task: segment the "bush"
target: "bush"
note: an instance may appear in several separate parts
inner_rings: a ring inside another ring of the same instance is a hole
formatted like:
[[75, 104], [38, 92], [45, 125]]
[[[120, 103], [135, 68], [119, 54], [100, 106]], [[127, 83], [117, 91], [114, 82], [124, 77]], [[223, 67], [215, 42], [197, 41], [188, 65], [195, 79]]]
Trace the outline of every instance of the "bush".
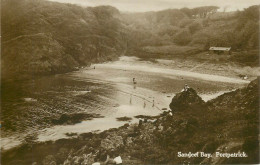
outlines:
[[190, 33], [193, 34], [202, 29], [202, 27], [200, 23], [196, 22], [195, 22], [190, 25], [189, 26]]
[[187, 45], [191, 40], [191, 35], [189, 31], [188, 30], [184, 30], [180, 32], [174, 37], [174, 42], [179, 45]]

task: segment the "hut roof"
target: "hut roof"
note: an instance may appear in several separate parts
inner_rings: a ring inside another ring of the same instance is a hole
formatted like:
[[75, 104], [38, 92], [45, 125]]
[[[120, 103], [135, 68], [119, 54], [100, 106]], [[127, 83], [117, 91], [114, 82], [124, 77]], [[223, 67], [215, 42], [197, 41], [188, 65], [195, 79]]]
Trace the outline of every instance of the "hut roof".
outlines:
[[209, 50], [213, 50], [224, 51], [230, 51], [231, 49], [231, 47], [210, 47]]

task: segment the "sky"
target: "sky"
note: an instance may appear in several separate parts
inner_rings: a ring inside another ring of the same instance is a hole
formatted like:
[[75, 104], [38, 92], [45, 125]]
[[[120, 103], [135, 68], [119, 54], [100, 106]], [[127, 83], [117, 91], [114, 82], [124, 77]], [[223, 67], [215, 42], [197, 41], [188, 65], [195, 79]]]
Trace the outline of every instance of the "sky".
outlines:
[[136, 12], [155, 11], [173, 8], [181, 8], [185, 7], [192, 8], [202, 6], [218, 6], [221, 8], [218, 10], [223, 11], [224, 9], [227, 11], [243, 10], [243, 9], [248, 7], [252, 5], [258, 5], [260, 4], [260, 0], [48, 0], [50, 1], [54, 1], [58, 2], [75, 4], [86, 7], [87, 6], [91, 6], [108, 5], [113, 6], [120, 10], [120, 11], [131, 12]]

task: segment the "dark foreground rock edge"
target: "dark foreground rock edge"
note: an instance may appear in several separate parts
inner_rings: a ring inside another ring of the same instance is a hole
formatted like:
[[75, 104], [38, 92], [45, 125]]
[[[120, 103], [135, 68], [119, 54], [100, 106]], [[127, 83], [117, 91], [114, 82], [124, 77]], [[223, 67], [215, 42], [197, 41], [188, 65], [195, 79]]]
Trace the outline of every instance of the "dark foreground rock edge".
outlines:
[[[104, 163], [108, 155], [113, 158], [120, 155], [124, 164], [180, 164], [184, 163], [199, 164], [259, 164], [258, 132], [259, 124], [259, 78], [250, 83], [247, 87], [231, 92], [222, 95], [205, 103], [191, 87], [186, 91], [177, 94], [173, 99], [170, 105], [171, 112], [164, 112], [160, 115], [154, 118], [142, 120], [139, 124], [126, 124], [119, 128], [112, 129], [99, 133], [87, 133], [79, 135], [75, 138], [71, 139], [62, 139], [54, 142], [36, 143], [32, 141], [19, 147], [2, 153], [2, 164], [63, 164], [91, 164], [97, 161]], [[178, 152], [187, 153], [193, 153], [202, 152], [212, 154], [211, 158], [200, 157], [178, 157]], [[245, 152], [247, 157], [236, 158], [216, 157], [216, 152], [225, 153], [232, 153]]]

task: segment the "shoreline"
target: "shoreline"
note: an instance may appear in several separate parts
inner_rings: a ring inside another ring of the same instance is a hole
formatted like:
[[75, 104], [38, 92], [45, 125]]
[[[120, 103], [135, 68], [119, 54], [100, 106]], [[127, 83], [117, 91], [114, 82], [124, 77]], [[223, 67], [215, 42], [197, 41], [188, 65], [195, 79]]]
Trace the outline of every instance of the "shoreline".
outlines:
[[[135, 153], [139, 153], [147, 158], [156, 151], [161, 150], [163, 151], [157, 156], [164, 161], [169, 161], [169, 160], [177, 162], [184, 161], [185, 159], [174, 157], [168, 160], [166, 157], [162, 157], [167, 149], [167, 147], [161, 142], [157, 140], [164, 137], [169, 140], [179, 141], [183, 139], [201, 144], [196, 147], [194, 152], [200, 152], [213, 153], [220, 150], [226, 153], [235, 152], [242, 149], [246, 143], [245, 138], [237, 135], [229, 134], [230, 138], [224, 137], [219, 137], [218, 132], [213, 133], [213, 135], [209, 137], [209, 141], [200, 140], [202, 134], [211, 132], [210, 129], [229, 128], [225, 124], [221, 124], [216, 127], [214, 120], [217, 116], [217, 121], [222, 120], [222, 117], [229, 118], [230, 109], [223, 110], [224, 116], [219, 116], [220, 114], [221, 107], [217, 106], [219, 104], [229, 104], [229, 100], [227, 103], [223, 97], [232, 101], [231, 105], [236, 104], [236, 96], [243, 99], [243, 94], [250, 95], [252, 91], [257, 93], [255, 83], [258, 81], [255, 81], [242, 90], [238, 90], [221, 95], [221, 98], [206, 102], [201, 102], [199, 97], [193, 89], [187, 90], [194, 93], [187, 96], [191, 98], [185, 98], [179, 95], [186, 95], [182, 92], [178, 93], [174, 99], [181, 100], [180, 105], [186, 104], [186, 99], [191, 101], [190, 110], [186, 109], [175, 111], [173, 116], [170, 112], [164, 112], [152, 118], [141, 116], [143, 123], [124, 124], [124, 125], [117, 128], [113, 128], [99, 132], [93, 132], [78, 134], [74, 138], [68, 139], [60, 139], [56, 141], [49, 141], [23, 145], [4, 152], [3, 154], [11, 155], [21, 150], [24, 151], [23, 155], [30, 155], [32, 148], [45, 151], [49, 151], [47, 155], [38, 151], [35, 161], [38, 163], [45, 160], [48, 160], [49, 155], [50, 155], [60, 158], [54, 160], [60, 162], [73, 161], [83, 155], [91, 153], [98, 153], [98, 160], [102, 162], [104, 159], [104, 154], [112, 154], [112, 156], [121, 156], [124, 162], [125, 163], [134, 162], [145, 163], [153, 161], [153, 159], [144, 159]], [[244, 161], [255, 161], [253, 156], [254, 150], [246, 151], [249, 155]], [[141, 150], [140, 149], [148, 146], [143, 142], [147, 142], [149, 145], [154, 144], [155, 146], [152, 145], [152, 153]], [[208, 162], [211, 160], [205, 159], [194, 159], [196, 158], [190, 160], [196, 163], [197, 162]], [[174, 147], [168, 149], [177, 154], [180, 150]], [[231, 119], [228, 123], [232, 125], [233, 121], [240, 120], [244, 123], [243, 119], [237, 118], [239, 119]], [[60, 153], [66, 148], [65, 157], [60, 157]], [[206, 124], [202, 129], [196, 126], [202, 125], [209, 122], [210, 127]], [[247, 107], [247, 100], [243, 100], [242, 105]], [[197, 135], [192, 135], [189, 131], [195, 131]], [[213, 154], [212, 161], [218, 161]], [[241, 132], [241, 128], [236, 128], [236, 132]], [[192, 146], [186, 145], [191, 149], [188, 151], [193, 151]], [[178, 107], [179, 102], [175, 102], [175, 106]], [[229, 132], [229, 130], [225, 130], [222, 134]], [[70, 154], [74, 160], [70, 160]], [[199, 107], [193, 106], [197, 104], [200, 105]], [[242, 110], [240, 115], [244, 116]], [[189, 138], [190, 135], [195, 137], [193, 138]], [[208, 146], [212, 150], [207, 150]], [[236, 107], [239, 109], [244, 107]], [[240, 160], [232, 160], [236, 162]], [[175, 146], [175, 143], [170, 144]], [[166, 148], [159, 148], [163, 146]], [[114, 149], [113, 152], [109, 150]], [[187, 132], [189, 136], [186, 136]], [[25, 161], [31, 161], [30, 159]], [[195, 102], [192, 101], [193, 98]], [[220, 149], [225, 148], [225, 150]]]
[[220, 76], [238, 79], [243, 81], [243, 79], [239, 77], [239, 74], [243, 74], [248, 76], [249, 78], [245, 82], [249, 82], [253, 80], [258, 76], [260, 76], [260, 67], [259, 67], [240, 66], [233, 63], [212, 63], [212, 61], [206, 61], [208, 60], [202, 61], [202, 62], [197, 59], [192, 59], [186, 58], [184, 59], [176, 57], [177, 58], [167, 59], [161, 58], [149, 59], [145, 61], [138, 57], [134, 56], [121, 56], [120, 59], [127, 62], [129, 61], [132, 62], [136, 62], [142, 64], [149, 62], [148, 63], [156, 67], [161, 67], [167, 69], [173, 69], [175, 70], [202, 74]]
[[[23, 139], [29, 135], [30, 137], [34, 135], [33, 134], [23, 135], [21, 140], [16, 138], [17, 136], [14, 134], [13, 136], [1, 138], [2, 144], [4, 140], [5, 142], [6, 140], [7, 147], [3, 147], [1, 144], [2, 150], [3, 148], [2, 152], [9, 152], [7, 151], [17, 148], [25, 144], [22, 142], [22, 138]], [[75, 125], [55, 125], [51, 127], [48, 127], [42, 130], [41, 129], [41, 133], [37, 135], [39, 139], [33, 142], [37, 143], [35, 144], [39, 143], [39, 144], [52, 141], [53, 142], [63, 139], [72, 140], [76, 137], [65, 135], [60, 138], [55, 137], [55, 140], [43, 140], [45, 139], [42, 133], [44, 133], [48, 130], [52, 130], [51, 132], [55, 131], [52, 129], [56, 127], [58, 128], [61, 127], [77, 127], [75, 126], [82, 124], [80, 123], [79, 123]], [[218, 97], [219, 96], [229, 92], [231, 91], [219, 91], [221, 92], [210, 94], [200, 94], [200, 95], [205, 102], [207, 102]], [[89, 132], [76, 133], [76, 136], [80, 136], [81, 134], [90, 133], [101, 133], [110, 129], [117, 129], [122, 126], [124, 125], [123, 120], [121, 125], [107, 128], [108, 129], [97, 130], [87, 131]], [[130, 124], [137, 124], [138, 122], [137, 118], [134, 117], [129, 123]], [[167, 110], [163, 110], [158, 107], [156, 108], [161, 111], [160, 112], [157, 116], [156, 114], [155, 117], [160, 115], [165, 112], [168, 111], [168, 107]], [[95, 122], [98, 120], [104, 120], [104, 118], [99, 118], [101, 119], [95, 118], [94, 118]], [[82, 121], [82, 123], [86, 122], [90, 122], [88, 121]], [[146, 115], [151, 117], [154, 115]], [[175, 93], [171, 98], [175, 96]], [[130, 116], [126, 116], [124, 117], [128, 117]], [[49, 135], [53, 136], [52, 134]], [[11, 140], [11, 141], [9, 140], [10, 138]]]
[[[197, 73], [198, 72], [181, 71], [181, 73], [172, 73], [172, 71], [178, 72], [179, 70], [168, 69], [169, 67], [168, 65], [167, 68], [166, 68], [157, 64], [152, 63], [151, 65], [149, 61], [139, 61], [139, 59], [135, 57], [130, 57], [122, 56], [119, 61], [115, 61], [112, 67], [114, 66], [115, 69], [126, 69], [136, 71], [143, 71], [143, 72], [147, 71], [153, 73], [154, 73], [156, 70], [158, 74], [160, 74], [164, 73], [170, 76], [172, 75], [177, 76], [175, 75], [179, 76], [182, 75], [183, 77], [187, 76], [187, 77], [191, 76], [192, 78], [197, 79], [197, 76], [208, 76], [208, 75]], [[229, 82], [230, 84], [233, 80], [237, 80], [236, 81], [232, 83], [247, 84], [248, 81], [236, 79], [234, 79], [226, 77], [217, 76], [213, 75], [213, 79], [212, 81], [216, 80], [220, 81], [219, 80], [215, 78], [224, 78], [226, 81], [223, 82], [225, 83]], [[218, 91], [220, 92], [209, 94], [201, 94], [201, 97], [206, 101], [213, 99], [229, 91]], [[108, 63], [100, 64], [95, 64], [95, 66], [100, 67], [110, 67], [111, 69], [111, 62], [106, 62]], [[158, 68], [151, 69], [147, 66], [151, 66], [150, 65], [158, 67], [161, 67], [158, 73]], [[129, 65], [124, 65], [123, 67], [120, 65], [120, 61], [127, 62], [128, 64]], [[131, 66], [132, 62], [137, 62], [137, 65], [132, 65]], [[15, 140], [16, 145], [17, 147], [18, 141], [18, 140]], [[201, 81], [209, 81], [207, 80], [203, 80], [203, 78], [202, 77]], [[6, 150], [8, 150], [14, 147], [8, 147], [8, 149]], [[5, 137], [5, 140], [8, 139], [8, 137]], [[118, 66], [114, 64], [118, 64], [119, 62], [119, 65]], [[148, 64], [146, 65], [142, 65], [140, 64]], [[175, 95], [171, 95], [171, 99], [173, 96]], [[14, 137], [10, 137], [10, 138], [14, 139]], [[168, 94], [169, 93], [165, 94], [168, 95]], [[52, 127], [48, 128], [51, 129], [51, 128]], [[84, 70], [86, 69], [85, 67]], [[89, 69], [88, 67], [87, 70]]]
[[233, 78], [222, 76], [210, 74], [206, 74], [195, 72], [186, 71], [180, 70], [170, 69], [164, 68], [162, 69], [158, 67], [159, 68], [150, 68], [145, 66], [139, 65], [127, 65], [125, 64], [124, 66], [120, 65], [120, 64], [116, 66], [115, 64], [98, 64], [95, 66], [100, 66], [109, 68], [118, 69], [123, 69], [127, 70], [136, 71], [150, 72], [154, 73], [163, 74], [163, 73], [167, 75], [182, 77], [186, 77], [190, 78], [199, 79], [207, 81], [220, 82], [226, 83], [245, 84], [251, 82], [247, 80], [246, 80], [236, 79], [238, 78]]
[[210, 58], [210, 57], [203, 59], [204, 58], [184, 57], [177, 56], [173, 57], [168, 57], [154, 58], [152, 57], [145, 60], [141, 57], [129, 56], [126, 57], [134, 57], [137, 59], [135, 60], [144, 61], [150, 61], [150, 63], [156, 65], [154, 66], [159, 66], [167, 68], [180, 70], [187, 71], [193, 71], [199, 73], [206, 74], [210, 74], [229, 77], [236, 78], [240, 78], [239, 75], [246, 75], [250, 78], [247, 80], [251, 81], [255, 79], [254, 78], [260, 75], [260, 67], [258, 66], [249, 66], [245, 65], [245, 66], [240, 65], [233, 62], [223, 61], [215, 61]]

